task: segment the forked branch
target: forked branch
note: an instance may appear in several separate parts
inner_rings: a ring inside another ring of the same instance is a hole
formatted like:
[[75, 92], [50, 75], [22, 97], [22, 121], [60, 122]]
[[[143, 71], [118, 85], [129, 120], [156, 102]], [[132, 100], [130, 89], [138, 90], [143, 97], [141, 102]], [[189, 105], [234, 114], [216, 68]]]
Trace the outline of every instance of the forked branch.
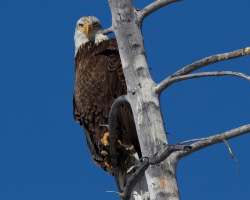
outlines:
[[122, 200], [129, 200], [133, 189], [136, 184], [139, 180], [144, 174], [145, 170], [150, 166], [148, 165], [154, 165], [158, 164], [166, 159], [172, 152], [181, 150], [185, 151], [189, 151], [191, 148], [190, 146], [186, 146], [179, 144], [175, 144], [177, 145], [167, 145], [166, 149], [162, 154], [158, 156], [156, 155], [151, 158], [144, 158], [144, 160], [138, 168], [136, 172], [130, 177], [126, 185], [125, 189], [122, 193]]
[[249, 81], [250, 81], [250, 76], [248, 76], [242, 73], [230, 71], [217, 71], [213, 72], [204, 72], [191, 74], [179, 76], [173, 77], [169, 77], [167, 78], [156, 86], [156, 91], [159, 93], [174, 83], [185, 80], [196, 78], [211, 76], [223, 76], [227, 75], [236, 76], [243, 78]]
[[217, 134], [206, 138], [201, 139], [201, 140], [190, 145], [191, 146], [191, 150], [189, 151], [184, 151], [182, 150], [175, 153], [175, 156], [179, 159], [183, 158], [197, 151], [213, 145], [219, 143], [224, 142], [224, 140], [228, 140], [233, 138], [250, 132], [250, 124], [248, 124], [231, 130], [226, 132]]

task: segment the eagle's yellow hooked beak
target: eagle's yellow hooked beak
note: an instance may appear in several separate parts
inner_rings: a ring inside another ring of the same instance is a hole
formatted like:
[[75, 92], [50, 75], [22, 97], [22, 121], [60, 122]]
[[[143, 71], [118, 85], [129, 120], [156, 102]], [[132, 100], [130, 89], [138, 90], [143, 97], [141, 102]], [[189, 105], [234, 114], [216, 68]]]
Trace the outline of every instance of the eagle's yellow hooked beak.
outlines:
[[85, 33], [87, 37], [89, 36], [91, 23], [87, 22], [86, 24], [85, 22], [83, 29], [79, 30], [82, 32], [86, 32]]

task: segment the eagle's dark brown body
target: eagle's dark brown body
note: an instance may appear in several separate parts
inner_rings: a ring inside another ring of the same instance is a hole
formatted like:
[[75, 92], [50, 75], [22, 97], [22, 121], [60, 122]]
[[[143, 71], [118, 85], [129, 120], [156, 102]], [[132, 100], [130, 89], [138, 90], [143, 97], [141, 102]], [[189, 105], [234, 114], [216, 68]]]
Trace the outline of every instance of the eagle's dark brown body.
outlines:
[[[113, 102], [118, 97], [126, 93], [126, 85], [123, 73], [119, 54], [116, 40], [114, 38], [105, 40], [96, 45], [96, 44], [88, 42], [81, 46], [78, 51], [75, 58], [75, 84], [73, 102], [73, 109], [74, 119], [84, 128], [89, 150], [90, 150], [92, 158], [97, 165], [103, 168], [105, 168], [104, 160], [100, 153], [101, 150], [98, 144], [103, 137], [104, 133], [108, 132], [108, 127], [107, 129], [109, 112]], [[117, 135], [123, 144], [125, 148], [129, 148], [133, 145], [136, 151], [140, 154], [139, 142], [138, 141], [134, 122], [131, 109], [130, 109], [129, 105], [124, 105], [120, 110], [118, 114], [117, 125]]]

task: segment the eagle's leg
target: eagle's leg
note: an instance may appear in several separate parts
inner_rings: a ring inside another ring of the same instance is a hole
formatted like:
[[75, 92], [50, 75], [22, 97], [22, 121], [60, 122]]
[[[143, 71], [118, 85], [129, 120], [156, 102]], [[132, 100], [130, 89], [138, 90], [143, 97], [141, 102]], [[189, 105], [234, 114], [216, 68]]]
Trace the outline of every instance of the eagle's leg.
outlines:
[[[109, 132], [106, 132], [101, 140], [102, 148], [101, 153], [104, 157], [105, 165], [106, 163], [107, 167], [112, 168], [111, 161], [109, 154]], [[117, 143], [117, 148], [121, 148], [123, 146], [121, 141], [118, 138]]]

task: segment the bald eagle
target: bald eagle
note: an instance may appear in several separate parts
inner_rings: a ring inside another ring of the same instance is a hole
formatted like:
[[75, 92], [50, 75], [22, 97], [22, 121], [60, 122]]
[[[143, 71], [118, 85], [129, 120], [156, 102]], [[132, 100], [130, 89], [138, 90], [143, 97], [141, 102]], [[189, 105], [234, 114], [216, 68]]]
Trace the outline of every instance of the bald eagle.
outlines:
[[[126, 94], [126, 84], [123, 72], [120, 58], [117, 43], [115, 38], [108, 39], [108, 37], [102, 34], [103, 30], [99, 21], [96, 17], [90, 16], [86, 16], [79, 19], [76, 25], [74, 38], [75, 42], [75, 83], [73, 99], [73, 113], [75, 121], [79, 123], [84, 129], [89, 150], [90, 150], [91, 156], [96, 165], [97, 165], [107, 171], [110, 166], [106, 161], [105, 157], [108, 158], [108, 146], [104, 144], [104, 137], [107, 137], [108, 129], [108, 118], [111, 107], [115, 99], [120, 96]], [[117, 162], [121, 164], [126, 161], [122, 158], [131, 154], [136, 154], [141, 155], [138, 139], [131, 109], [129, 105], [125, 104], [119, 109], [117, 120], [117, 140], [120, 141], [120, 146], [117, 150], [119, 154], [120, 161]]]

